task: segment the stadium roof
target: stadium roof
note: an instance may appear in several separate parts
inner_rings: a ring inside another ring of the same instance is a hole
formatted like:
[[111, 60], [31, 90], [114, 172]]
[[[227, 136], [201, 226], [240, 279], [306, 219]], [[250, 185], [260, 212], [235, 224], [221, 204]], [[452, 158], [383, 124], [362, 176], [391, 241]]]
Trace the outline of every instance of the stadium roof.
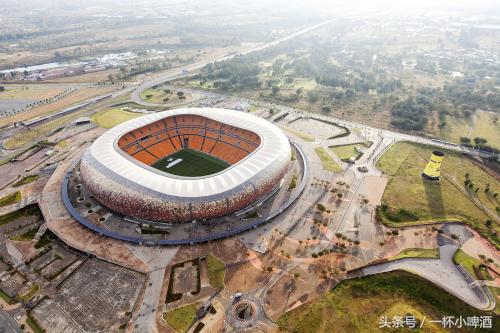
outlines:
[[[155, 113], [133, 119], [117, 126], [109, 130], [95, 141], [90, 148], [89, 153], [101, 166], [137, 185], [170, 196], [185, 197], [190, 198], [212, 196], [233, 190], [250, 179], [260, 173], [272, 170], [289, 162], [291, 151], [290, 145], [287, 138], [279, 128], [266, 120], [251, 114], [232, 110], [213, 108], [184, 108]], [[189, 114], [203, 116], [230, 125], [251, 131], [260, 136], [262, 142], [258, 148], [242, 160], [219, 173], [201, 177], [182, 177], [159, 171], [136, 160], [125, 153], [118, 147], [117, 142], [120, 137], [126, 133], [164, 118], [183, 114]]]

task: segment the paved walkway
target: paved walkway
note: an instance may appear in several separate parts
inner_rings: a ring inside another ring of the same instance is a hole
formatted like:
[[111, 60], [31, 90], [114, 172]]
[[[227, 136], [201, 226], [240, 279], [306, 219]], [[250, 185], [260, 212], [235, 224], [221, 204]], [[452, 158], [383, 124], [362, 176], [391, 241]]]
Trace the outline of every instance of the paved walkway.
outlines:
[[1, 307], [0, 309], [0, 332], [11, 333], [22, 333], [23, 331], [15, 320], [6, 312]]
[[362, 269], [362, 275], [368, 275], [375, 274], [397, 270], [406, 270], [417, 274], [427, 279], [461, 299], [467, 303], [481, 310], [490, 310], [495, 307], [495, 303], [492, 304], [490, 298], [475, 282], [469, 274], [455, 265], [452, 259], [455, 252], [459, 247], [455, 244], [446, 244], [439, 247], [440, 255], [440, 259], [430, 259], [408, 258], [366, 267]]

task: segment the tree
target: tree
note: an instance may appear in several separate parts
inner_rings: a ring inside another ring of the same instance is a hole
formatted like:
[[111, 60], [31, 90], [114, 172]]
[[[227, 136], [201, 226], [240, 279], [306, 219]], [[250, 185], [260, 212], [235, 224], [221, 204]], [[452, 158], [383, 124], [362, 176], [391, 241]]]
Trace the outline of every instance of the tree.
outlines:
[[4, 86], [0, 86], [0, 92], [3, 91], [5, 91], [5, 87]]
[[471, 140], [470, 138], [466, 137], [460, 137], [460, 143], [465, 144], [470, 144]]
[[309, 102], [313, 103], [317, 102], [318, 98], [318, 96], [315, 92], [311, 91], [310, 90], [307, 94], [307, 96], [309, 100]]
[[277, 86], [272, 86], [272, 94], [275, 95], [280, 91], [280, 88]]
[[326, 106], [326, 105], [322, 107], [322, 111], [326, 113], [327, 113], [331, 112], [331, 108], [330, 106]]
[[184, 96], [184, 92], [180, 91], [179, 92], [178, 90], [177, 95], [180, 99], [181, 96]]
[[487, 143], [487, 140], [483, 138], [479, 137], [475, 137], [474, 139], [474, 143], [477, 145], [482, 145]]

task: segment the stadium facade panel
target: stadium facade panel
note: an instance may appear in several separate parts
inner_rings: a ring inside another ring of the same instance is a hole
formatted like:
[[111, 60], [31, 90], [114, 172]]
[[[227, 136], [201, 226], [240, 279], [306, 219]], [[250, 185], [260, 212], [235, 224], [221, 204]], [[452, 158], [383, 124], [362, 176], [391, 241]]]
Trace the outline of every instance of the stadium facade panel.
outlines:
[[[209, 108], [188, 108], [160, 112], [133, 119], [111, 129], [96, 140], [84, 154], [79, 165], [83, 184], [96, 200], [117, 213], [148, 220], [174, 223], [208, 219], [229, 214], [247, 207], [269, 193], [278, 186], [288, 169], [291, 158], [291, 148], [287, 138], [278, 127], [263, 119], [250, 114], [232, 110]], [[168, 173], [168, 169], [160, 171], [150, 165], [179, 149], [193, 149], [229, 162], [229, 167], [215, 174], [204, 176], [183, 177]]]

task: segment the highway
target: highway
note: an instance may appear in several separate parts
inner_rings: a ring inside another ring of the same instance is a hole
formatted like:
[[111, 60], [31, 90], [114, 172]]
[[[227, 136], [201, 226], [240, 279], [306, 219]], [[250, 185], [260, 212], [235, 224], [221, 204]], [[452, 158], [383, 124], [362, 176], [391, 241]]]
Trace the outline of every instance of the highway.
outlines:
[[22, 333], [23, 331], [15, 320], [2, 308], [0, 308], [0, 333]]

